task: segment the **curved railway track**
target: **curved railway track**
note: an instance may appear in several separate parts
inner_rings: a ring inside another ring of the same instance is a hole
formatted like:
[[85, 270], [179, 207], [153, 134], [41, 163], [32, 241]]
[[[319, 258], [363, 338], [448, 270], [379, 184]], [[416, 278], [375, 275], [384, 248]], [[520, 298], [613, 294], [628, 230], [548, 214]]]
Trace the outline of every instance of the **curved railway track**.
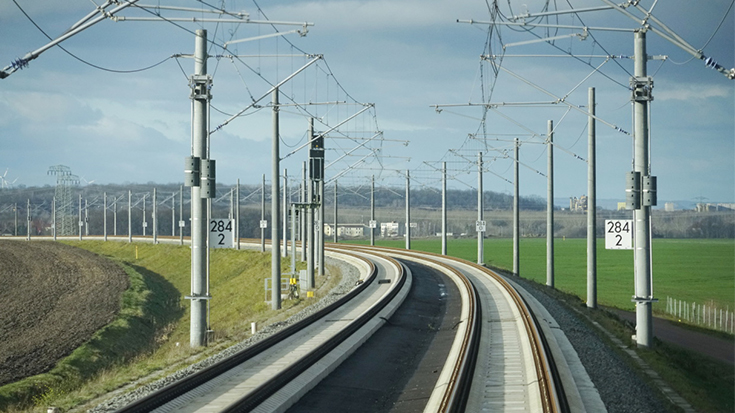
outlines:
[[[340, 346], [351, 347], [348, 354], [367, 338], [353, 338], [360, 329], [376, 331], [402, 301], [411, 282], [411, 274], [399, 261], [409, 260], [431, 267], [445, 274], [457, 285], [462, 301], [461, 319], [449, 355], [432, 391], [424, 411], [439, 412], [484, 411], [540, 411], [550, 413], [571, 411], [549, 346], [529, 305], [510, 283], [493, 271], [461, 259], [433, 254], [399, 249], [327, 243], [326, 250], [330, 256], [362, 263], [366, 275], [363, 283], [332, 305], [294, 325], [224, 360], [155, 392], [123, 408], [117, 412], [180, 411], [283, 411], [311, 388], [330, 368], [304, 379], [303, 375]], [[208, 397], [208, 402], [202, 402], [199, 395], [212, 393], [216, 388], [221, 397]], [[310, 334], [311, 330], [330, 330], [317, 339]], [[159, 238], [159, 242], [178, 242], [178, 239]], [[222, 385], [232, 389], [228, 392], [221, 391]], [[262, 361], [280, 357], [278, 362]], [[137, 237], [134, 241], [151, 241]]]
[[[569, 412], [570, 409], [552, 352], [535, 316], [522, 296], [509, 282], [492, 270], [458, 258], [408, 250], [382, 247], [370, 247], [370, 250], [383, 251], [390, 256], [416, 260], [439, 269], [451, 272], [456, 282], [461, 282], [473, 290], [476, 296], [472, 305], [478, 311], [472, 323], [475, 337], [466, 339], [464, 354], [474, 356], [463, 361], [465, 365], [465, 375], [455, 374], [449, 384], [458, 388], [457, 395], [462, 394], [462, 404], [452, 404], [449, 410], [444, 403], [439, 411], [463, 411], [468, 407], [472, 411], [504, 411], [509, 410], [555, 412]], [[484, 355], [479, 354], [479, 343], [493, 334], [494, 330], [507, 331], [509, 327], [517, 331], [528, 347], [525, 352], [502, 351]], [[513, 316], [509, 318], [507, 314], [495, 314], [491, 311], [481, 311], [483, 305], [488, 309], [498, 307], [501, 300], [496, 299], [498, 291], [509, 300], [505, 304], [512, 304], [511, 312]], [[504, 380], [497, 380], [498, 375], [504, 373], [500, 367], [507, 367], [508, 361], [516, 367], [522, 367], [521, 384], [504, 374]], [[485, 283], [485, 288], [496, 288], [496, 296], [479, 294], [476, 285]], [[480, 361], [477, 356], [487, 358], [486, 367], [470, 378]], [[502, 324], [492, 329], [480, 338], [483, 324]], [[520, 398], [518, 386], [522, 388]], [[478, 321], [484, 318], [486, 323]], [[458, 364], [454, 369], [459, 370]]]

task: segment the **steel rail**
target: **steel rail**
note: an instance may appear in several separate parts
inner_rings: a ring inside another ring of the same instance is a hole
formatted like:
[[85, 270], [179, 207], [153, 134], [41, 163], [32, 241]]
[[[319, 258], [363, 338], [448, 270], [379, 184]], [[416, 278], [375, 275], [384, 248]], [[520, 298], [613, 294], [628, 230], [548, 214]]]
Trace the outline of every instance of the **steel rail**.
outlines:
[[293, 380], [348, 338], [378, 314], [384, 307], [388, 305], [398, 293], [406, 282], [405, 269], [401, 264], [391, 258], [383, 257], [396, 265], [400, 272], [396, 285], [374, 305], [357, 319], [323, 344], [313, 350], [276, 376], [265, 382], [252, 392], [225, 408], [222, 412], [230, 413], [251, 411], [284, 386]]
[[[392, 256], [399, 256], [413, 262], [428, 263], [437, 270], [453, 274], [462, 284], [457, 286], [465, 289], [468, 299], [468, 311], [466, 321], [467, 329], [462, 337], [458, 356], [451, 368], [451, 374], [440, 400], [438, 412], [463, 412], [470, 389], [480, 344], [481, 332], [481, 308], [477, 290], [468, 278], [455, 268], [432, 258], [424, 257], [417, 258], [415, 254], [406, 253], [406, 250], [386, 248]], [[349, 246], [345, 244], [330, 244], [330, 246], [340, 245], [344, 249], [349, 249], [374, 252], [384, 248], [378, 247]]]
[[539, 326], [538, 321], [524, 299], [510, 283], [494, 271], [488, 268], [460, 258], [442, 255], [434, 253], [418, 251], [408, 251], [404, 249], [387, 247], [375, 247], [367, 247], [376, 250], [384, 250], [393, 253], [400, 253], [404, 255], [421, 256], [425, 260], [427, 256], [431, 256], [463, 264], [479, 270], [487, 276], [500, 284], [511, 297], [521, 314], [523, 323], [530, 339], [530, 343], [534, 360], [534, 368], [538, 377], [538, 384], [541, 397], [543, 413], [559, 413], [571, 411], [566, 399], [560, 376], [548, 344]]
[[[520, 313], [524, 328], [529, 336], [542, 405], [542, 411], [546, 413], [569, 412], [570, 408], [567, 403], [560, 377], [548, 344], [540, 328], [539, 323], [526, 301], [508, 281], [493, 270], [463, 259], [434, 253], [414, 251], [397, 248], [341, 244], [325, 244], [328, 250], [354, 256], [346, 251], [353, 250], [374, 253], [383, 251], [385, 255], [410, 257], [414, 261], [422, 261], [451, 272], [462, 280], [462, 284], [471, 291], [474, 298], [477, 294], [477, 290], [470, 280], [454, 267], [440, 261], [452, 261], [478, 270], [488, 277], [496, 281], [511, 297]], [[463, 411], [471, 383], [471, 377], [475, 366], [481, 326], [480, 317], [476, 316], [466, 324], [474, 326], [468, 329], [476, 332], [477, 339], [463, 338], [460, 361], [453, 366], [452, 377], [442, 398], [440, 412], [452, 412]], [[154, 395], [165, 392], [170, 387], [190, 388], [189, 382], [193, 376], [206, 376], [209, 370], [224, 364], [238, 356], [243, 357], [237, 364], [233, 362], [232, 367], [246, 359], [244, 354], [251, 350], [257, 354], [272, 344], [286, 337], [285, 331], [297, 328], [293, 326], [266, 339], [226, 360], [170, 385], [118, 411], [119, 412], [136, 412], [147, 411], [152, 408], [136, 408], [145, 399], [159, 397]], [[287, 369], [293, 377], [289, 379], [278, 379], [271, 383], [264, 384], [256, 392], [264, 392], [258, 395], [253, 394], [230, 406], [226, 411], [246, 411], [256, 406], [279, 388], [278, 380], [284, 384], [307, 368], [309, 363]], [[293, 330], [290, 335], [330, 312], [356, 295], [370, 284], [375, 277], [376, 269], [374, 264], [368, 260], [372, 273], [370, 279], [341, 299], [331, 307], [323, 310], [298, 323], [298, 330]], [[476, 297], [471, 305], [478, 312], [481, 304]], [[394, 288], [392, 292], [398, 293], [399, 288]], [[406, 279], [402, 273], [401, 282]], [[151, 237], [139, 238], [144, 241]], [[257, 350], [252, 349], [256, 347], [264, 347]], [[391, 261], [391, 257], [382, 257]]]

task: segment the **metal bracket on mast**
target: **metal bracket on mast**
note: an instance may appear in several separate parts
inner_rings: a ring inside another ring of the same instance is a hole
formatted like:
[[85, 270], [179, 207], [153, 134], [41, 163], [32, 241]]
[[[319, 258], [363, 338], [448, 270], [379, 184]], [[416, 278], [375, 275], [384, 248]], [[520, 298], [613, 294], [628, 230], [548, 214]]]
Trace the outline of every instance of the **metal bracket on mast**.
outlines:
[[633, 76], [630, 80], [630, 89], [632, 92], [632, 100], [637, 102], [654, 101], [652, 93], [653, 85], [653, 81], [652, 77], [648, 76], [642, 77]]
[[210, 100], [212, 96], [210, 92], [213, 85], [212, 82], [212, 77], [209, 75], [191, 75], [189, 84], [191, 91], [190, 98], [194, 100]]

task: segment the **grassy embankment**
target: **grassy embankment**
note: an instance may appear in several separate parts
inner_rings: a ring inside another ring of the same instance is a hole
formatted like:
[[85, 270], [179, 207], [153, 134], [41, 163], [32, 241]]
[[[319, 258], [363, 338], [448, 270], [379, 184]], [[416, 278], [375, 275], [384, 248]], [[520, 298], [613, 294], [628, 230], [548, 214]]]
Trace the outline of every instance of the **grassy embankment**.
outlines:
[[[189, 349], [189, 302], [184, 298], [190, 291], [190, 247], [111, 242], [84, 241], [68, 243], [111, 258], [120, 263], [129, 275], [130, 287], [122, 296], [122, 309], [117, 319], [96, 333], [92, 339], [62, 361], [48, 373], [32, 377], [0, 388], [0, 410], [13, 412], [44, 411], [46, 406], [56, 406], [66, 411], [74, 407], [85, 406], [89, 401], [142, 378], [146, 382], [211, 354], [250, 336], [250, 322], [257, 322], [261, 326], [287, 318], [313, 301], [309, 300], [288, 300], [283, 302], [283, 310], [274, 312], [264, 300], [263, 279], [270, 276], [270, 252], [262, 253], [254, 251], [213, 250], [211, 256], [211, 294], [210, 323], [214, 331], [209, 348]], [[337, 282], [339, 277], [317, 277], [316, 301]], [[290, 267], [289, 259], [284, 259], [281, 266], [284, 270]], [[22, 406], [10, 407], [20, 401]]]

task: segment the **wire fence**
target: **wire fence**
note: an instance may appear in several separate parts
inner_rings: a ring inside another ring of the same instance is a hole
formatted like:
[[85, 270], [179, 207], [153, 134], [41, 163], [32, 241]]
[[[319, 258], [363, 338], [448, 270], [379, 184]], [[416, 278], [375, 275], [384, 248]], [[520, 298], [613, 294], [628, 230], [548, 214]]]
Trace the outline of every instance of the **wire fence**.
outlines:
[[666, 307], [666, 313], [675, 317], [680, 321], [684, 321], [691, 324], [729, 333], [735, 333], [735, 313], [729, 310], [729, 305], [725, 308], [717, 307], [713, 302], [700, 304], [684, 301], [667, 296]]

